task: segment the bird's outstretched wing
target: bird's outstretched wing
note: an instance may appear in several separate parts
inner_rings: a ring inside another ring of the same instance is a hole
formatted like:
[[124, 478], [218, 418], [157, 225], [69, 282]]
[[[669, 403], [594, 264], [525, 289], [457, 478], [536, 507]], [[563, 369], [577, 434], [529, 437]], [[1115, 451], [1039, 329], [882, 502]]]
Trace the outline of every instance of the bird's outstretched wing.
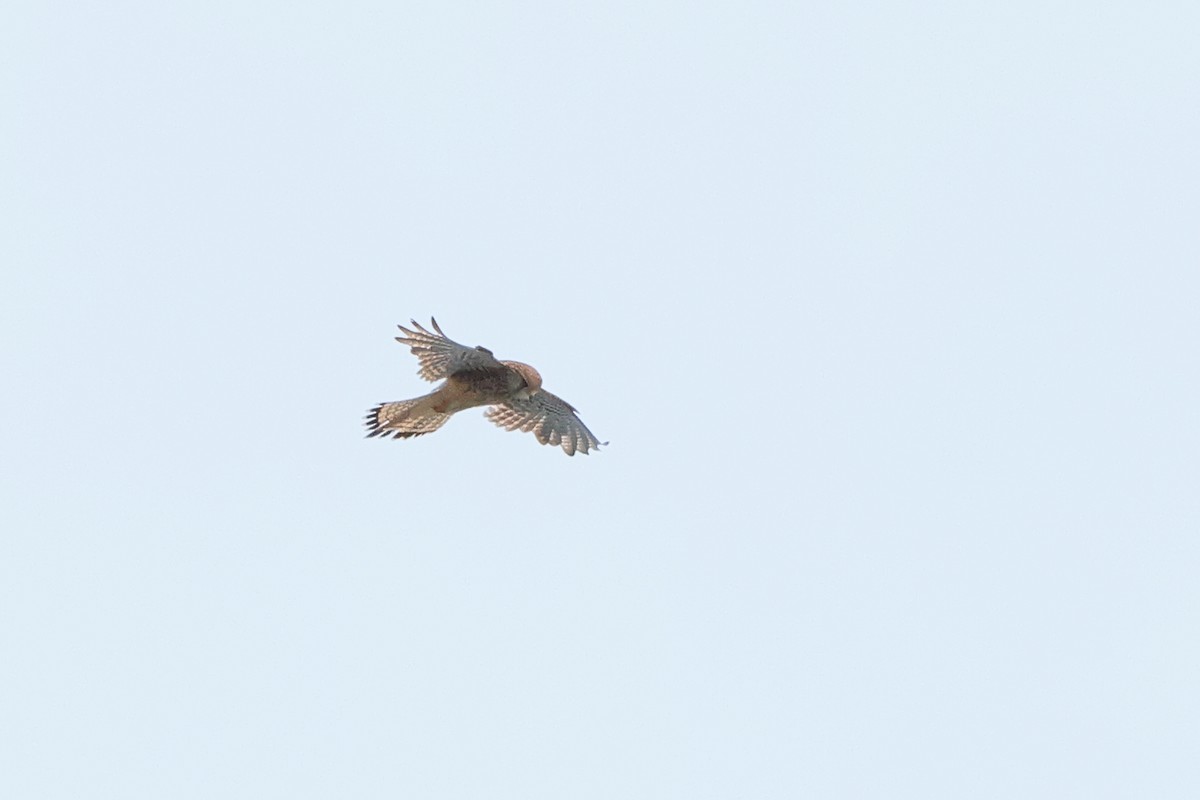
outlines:
[[533, 433], [542, 444], [560, 446], [571, 457], [578, 451], [587, 454], [590, 449], [598, 449], [602, 444], [579, 419], [573, 407], [554, 394], [544, 391], [538, 391], [525, 400], [514, 399], [490, 408], [484, 415], [495, 424], [510, 431], [519, 430]]
[[503, 367], [490, 351], [481, 347], [467, 347], [451, 340], [444, 335], [434, 318], [430, 318], [434, 333], [412, 320], [413, 331], [403, 326], [397, 326], [406, 336], [395, 337], [397, 341], [409, 347], [420, 363], [419, 376], [428, 381], [437, 381], [461, 371], [492, 370]]

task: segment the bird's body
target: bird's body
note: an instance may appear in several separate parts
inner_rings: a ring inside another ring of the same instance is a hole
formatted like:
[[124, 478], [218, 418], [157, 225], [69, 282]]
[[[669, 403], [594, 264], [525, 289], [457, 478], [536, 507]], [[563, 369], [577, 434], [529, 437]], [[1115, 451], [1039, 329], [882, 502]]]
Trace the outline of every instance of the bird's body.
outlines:
[[474, 407], [493, 406], [485, 415], [496, 424], [507, 429], [533, 432], [543, 444], [559, 445], [569, 455], [598, 448], [601, 444], [576, 416], [574, 408], [556, 396], [542, 389], [542, 378], [535, 368], [521, 362], [497, 360], [489, 349], [481, 347], [469, 348], [446, 338], [436, 321], [432, 320], [433, 333], [413, 321], [414, 331], [398, 325], [405, 336], [395, 338], [398, 342], [408, 345], [420, 361], [420, 376], [431, 381], [445, 379], [432, 393], [414, 399], [381, 404], [367, 415], [368, 436], [407, 438], [438, 430], [454, 413]]

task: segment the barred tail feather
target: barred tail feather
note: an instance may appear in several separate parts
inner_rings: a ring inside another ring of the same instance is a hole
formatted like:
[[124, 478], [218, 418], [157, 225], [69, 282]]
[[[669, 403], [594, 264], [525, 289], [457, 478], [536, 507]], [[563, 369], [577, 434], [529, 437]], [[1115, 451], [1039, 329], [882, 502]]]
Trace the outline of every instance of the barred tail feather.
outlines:
[[365, 424], [368, 430], [367, 437], [381, 437], [408, 438], [432, 432], [444, 425], [451, 415], [433, 410], [433, 394], [407, 400], [380, 404], [372, 409], [365, 417]]

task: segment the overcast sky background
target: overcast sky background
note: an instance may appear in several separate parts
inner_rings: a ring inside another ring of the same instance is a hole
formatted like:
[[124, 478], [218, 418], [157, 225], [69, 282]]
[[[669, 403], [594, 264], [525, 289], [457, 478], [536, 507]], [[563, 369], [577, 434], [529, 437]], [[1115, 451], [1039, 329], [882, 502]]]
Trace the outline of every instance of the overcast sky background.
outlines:
[[[1200, 7], [1193, 3], [331, 3], [9, 3], [0, 19], [0, 351], [3, 369], [0, 516], [0, 792], [5, 798], [1192, 798], [1200, 796], [1200, 361]], [[411, 441], [363, 440], [360, 418], [372, 404], [427, 392], [393, 325], [433, 314], [456, 340], [533, 364], [610, 448], [574, 459], [466, 411], [435, 435]]]

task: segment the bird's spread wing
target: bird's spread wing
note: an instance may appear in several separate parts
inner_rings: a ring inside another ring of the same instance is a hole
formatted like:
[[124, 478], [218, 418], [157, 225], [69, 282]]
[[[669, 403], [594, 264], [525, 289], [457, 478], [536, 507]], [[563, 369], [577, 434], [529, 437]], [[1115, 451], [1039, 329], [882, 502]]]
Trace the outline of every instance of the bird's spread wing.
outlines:
[[559, 446], [571, 457], [577, 450], [585, 454], [591, 449], [597, 449], [603, 444], [587, 428], [576, 415], [574, 408], [560, 398], [548, 392], [538, 391], [525, 400], [514, 399], [492, 407], [484, 415], [495, 424], [510, 431], [519, 430], [533, 433], [541, 443]]
[[406, 336], [397, 336], [395, 340], [409, 347], [420, 363], [419, 376], [429, 381], [437, 381], [461, 371], [492, 370], [503, 367], [490, 351], [481, 347], [471, 348], [452, 341], [443, 334], [435, 319], [431, 318], [434, 333], [412, 320], [413, 330], [398, 326]]

